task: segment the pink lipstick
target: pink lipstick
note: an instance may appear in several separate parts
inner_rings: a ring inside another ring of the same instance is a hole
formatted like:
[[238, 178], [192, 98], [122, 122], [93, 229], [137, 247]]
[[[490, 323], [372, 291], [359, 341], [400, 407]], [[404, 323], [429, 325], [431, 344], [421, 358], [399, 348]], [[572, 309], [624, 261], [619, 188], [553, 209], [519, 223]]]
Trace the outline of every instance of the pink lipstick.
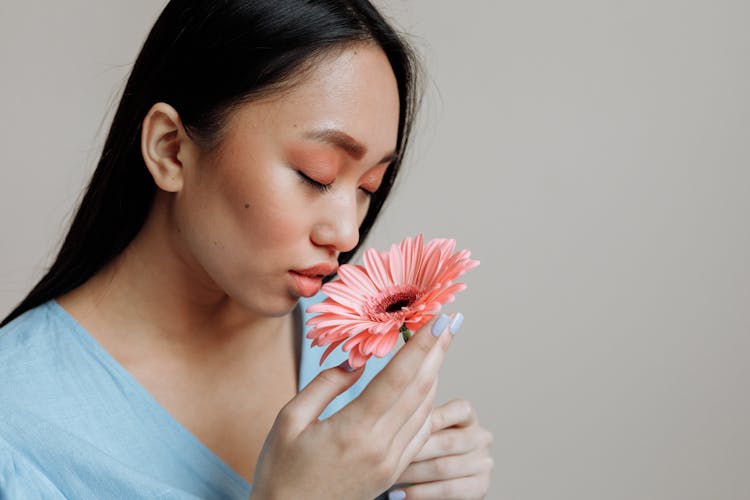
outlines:
[[322, 286], [322, 281], [324, 277], [336, 272], [338, 268], [338, 264], [330, 263], [322, 263], [303, 269], [290, 271], [295, 283], [296, 290], [299, 295], [305, 297], [310, 297], [316, 294]]

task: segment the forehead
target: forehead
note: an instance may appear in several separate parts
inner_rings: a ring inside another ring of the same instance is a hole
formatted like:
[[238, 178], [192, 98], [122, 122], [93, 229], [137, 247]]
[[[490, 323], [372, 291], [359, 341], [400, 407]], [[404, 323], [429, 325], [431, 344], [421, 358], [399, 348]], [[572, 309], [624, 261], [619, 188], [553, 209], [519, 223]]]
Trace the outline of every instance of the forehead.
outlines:
[[394, 149], [397, 139], [399, 111], [399, 99], [397, 83], [389, 62], [384, 52], [378, 46], [361, 44], [332, 52], [319, 59], [310, 69], [302, 74], [300, 81], [290, 88], [274, 96], [244, 104], [232, 113], [227, 123], [227, 135], [252, 133], [269, 134], [279, 137], [302, 138], [312, 130], [331, 129], [341, 130], [363, 144], [374, 156]]

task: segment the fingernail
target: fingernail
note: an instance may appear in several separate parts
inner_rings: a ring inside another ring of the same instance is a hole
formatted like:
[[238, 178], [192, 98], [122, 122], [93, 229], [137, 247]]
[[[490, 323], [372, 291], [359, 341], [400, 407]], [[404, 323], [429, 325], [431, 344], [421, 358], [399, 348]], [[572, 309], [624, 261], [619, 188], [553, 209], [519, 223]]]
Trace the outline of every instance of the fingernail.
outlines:
[[405, 491], [401, 490], [393, 490], [388, 493], [388, 500], [404, 500], [406, 497]]
[[352, 372], [356, 370], [355, 369], [351, 367], [351, 366], [348, 359], [347, 359], [338, 366], [348, 372]]
[[460, 312], [455, 315], [450, 325], [450, 330], [451, 334], [455, 335], [460, 329], [462, 325], [464, 320], [464, 315]]
[[445, 329], [448, 324], [450, 317], [444, 314], [442, 314], [433, 324], [431, 332], [433, 336], [438, 337]]

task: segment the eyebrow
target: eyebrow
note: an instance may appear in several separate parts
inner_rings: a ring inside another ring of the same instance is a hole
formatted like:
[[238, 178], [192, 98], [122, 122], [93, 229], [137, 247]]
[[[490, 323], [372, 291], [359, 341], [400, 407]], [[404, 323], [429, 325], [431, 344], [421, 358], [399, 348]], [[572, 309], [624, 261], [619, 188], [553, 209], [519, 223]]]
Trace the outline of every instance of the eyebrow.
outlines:
[[[367, 147], [344, 132], [336, 129], [322, 129], [308, 132], [304, 135], [305, 138], [330, 145], [342, 150], [354, 159], [359, 160], [367, 153]], [[395, 151], [391, 151], [384, 156], [377, 164], [389, 163], [397, 159], [398, 155]]]

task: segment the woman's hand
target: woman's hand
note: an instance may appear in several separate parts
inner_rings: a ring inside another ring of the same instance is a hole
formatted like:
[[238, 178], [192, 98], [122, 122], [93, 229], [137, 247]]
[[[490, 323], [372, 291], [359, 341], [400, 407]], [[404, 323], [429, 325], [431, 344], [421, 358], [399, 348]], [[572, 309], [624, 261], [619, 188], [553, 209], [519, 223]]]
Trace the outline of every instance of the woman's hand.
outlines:
[[467, 400], [454, 400], [434, 410], [432, 414], [432, 432], [426, 444], [397, 481], [405, 487], [396, 486], [390, 491], [389, 499], [426, 500], [459, 500], [482, 499], [487, 494], [493, 462], [490, 452], [493, 437], [491, 433], [479, 425], [476, 412]]
[[370, 500], [392, 485], [423, 448], [431, 433], [437, 374], [452, 336], [446, 328], [431, 335], [433, 322], [429, 322], [404, 346], [356, 399], [330, 418], [319, 422], [318, 416], [331, 401], [359, 378], [363, 369], [351, 372], [341, 367], [326, 370], [319, 375], [281, 410], [267, 438], [257, 463], [251, 500], [302, 498], [308, 500], [338, 498]]

